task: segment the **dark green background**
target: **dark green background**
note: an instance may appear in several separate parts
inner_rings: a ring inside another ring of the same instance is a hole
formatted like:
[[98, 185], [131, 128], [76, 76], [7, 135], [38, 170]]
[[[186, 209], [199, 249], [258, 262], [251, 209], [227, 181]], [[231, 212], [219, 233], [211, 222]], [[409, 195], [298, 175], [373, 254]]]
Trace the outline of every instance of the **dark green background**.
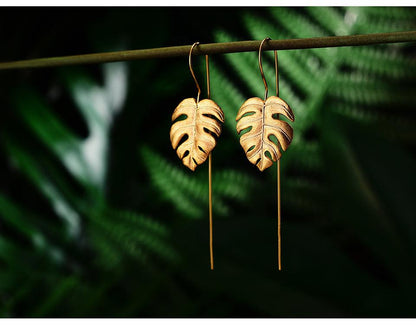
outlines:
[[[235, 116], [240, 105], [249, 97], [262, 96], [264, 90], [254, 52], [212, 56], [211, 61], [212, 98], [223, 108], [227, 122], [213, 154], [214, 228], [215, 272], [209, 271], [207, 163], [193, 173], [184, 168], [169, 144], [170, 115], [181, 99], [197, 95], [185, 58], [33, 70], [0, 71], [0, 314], [4, 317], [338, 317], [416, 317], [414, 294], [416, 287], [416, 193], [415, 150], [416, 140], [415, 43], [360, 47], [279, 51], [281, 95], [295, 111], [294, 141], [282, 159], [283, 271], [277, 272], [276, 203], [276, 168], [261, 173], [246, 160], [235, 131]], [[0, 8], [1, 61], [107, 51], [239, 40], [271, 38], [276, 39], [416, 30], [415, 8], [310, 8]], [[264, 53], [264, 70], [274, 93], [272, 53]], [[196, 57], [193, 62], [205, 96], [204, 59]]]

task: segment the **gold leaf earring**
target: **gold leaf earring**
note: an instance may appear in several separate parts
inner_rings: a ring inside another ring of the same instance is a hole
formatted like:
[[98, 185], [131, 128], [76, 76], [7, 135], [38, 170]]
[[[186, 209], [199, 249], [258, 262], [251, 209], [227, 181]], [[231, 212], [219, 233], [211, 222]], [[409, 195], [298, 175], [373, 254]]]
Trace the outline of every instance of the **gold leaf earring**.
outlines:
[[184, 99], [176, 108], [173, 113], [172, 118], [173, 123], [170, 130], [170, 140], [173, 148], [177, 153], [183, 164], [193, 171], [209, 157], [209, 211], [210, 233], [210, 257], [211, 271], [214, 267], [213, 261], [212, 218], [212, 182], [211, 153], [216, 144], [216, 137], [220, 136], [224, 119], [224, 114], [222, 110], [214, 101], [210, 99], [209, 66], [208, 54], [205, 56], [206, 60], [207, 86], [207, 99], [200, 100], [201, 89], [193, 71], [191, 58], [194, 47], [200, 44], [196, 41], [191, 47], [189, 54], [189, 68], [196, 85], [198, 91], [196, 99], [192, 98]]
[[[224, 121], [224, 114], [220, 107], [211, 99], [206, 99], [199, 101], [201, 90], [192, 68], [191, 60], [193, 48], [200, 43], [197, 42], [192, 45], [189, 55], [189, 68], [198, 90], [197, 98], [188, 98], [183, 100], [176, 108], [172, 116], [172, 121], [176, 120], [181, 116], [185, 115], [186, 119], [174, 122], [170, 131], [170, 139], [174, 150], [176, 150], [179, 157], [185, 166], [194, 171], [197, 166], [203, 163], [216, 145], [215, 134], [218, 138], [221, 133], [221, 125]], [[188, 136], [186, 140], [180, 143], [184, 136]]]
[[266, 38], [261, 43], [259, 49], [259, 66], [265, 89], [264, 100], [255, 96], [245, 101], [239, 110], [236, 119], [237, 123], [236, 128], [239, 135], [243, 131], [247, 131], [240, 138], [240, 143], [243, 148], [248, 159], [251, 163], [257, 166], [260, 171], [263, 171], [277, 161], [278, 214], [278, 267], [281, 271], [281, 237], [280, 230], [281, 226], [280, 209], [280, 164], [281, 152], [280, 148], [285, 151], [291, 143], [293, 136], [293, 128], [286, 122], [278, 119], [281, 114], [294, 123], [294, 115], [292, 110], [288, 104], [279, 97], [278, 62], [277, 51], [274, 51], [276, 84], [276, 96], [268, 97], [268, 86], [263, 71], [261, 55], [263, 44], [271, 38]]

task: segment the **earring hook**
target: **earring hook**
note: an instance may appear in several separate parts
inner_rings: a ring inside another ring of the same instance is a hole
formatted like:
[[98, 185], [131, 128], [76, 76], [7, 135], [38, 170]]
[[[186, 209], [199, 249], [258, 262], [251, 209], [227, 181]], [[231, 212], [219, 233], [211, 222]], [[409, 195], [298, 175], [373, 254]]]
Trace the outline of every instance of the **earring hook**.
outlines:
[[198, 82], [195, 76], [195, 74], [192, 68], [192, 62], [191, 60], [192, 54], [194, 47], [200, 44], [199, 42], [195, 42], [191, 47], [189, 54], [189, 68], [196, 85], [197, 89], [198, 89], [198, 93], [196, 102], [199, 103], [199, 101], [201, 90]]
[[259, 65], [260, 71], [263, 81], [265, 88], [265, 96], [264, 100], [268, 99], [267, 98], [268, 92], [268, 86], [265, 77], [262, 65], [262, 59], [261, 54], [263, 45], [265, 41], [271, 40], [271, 38], [270, 37], [266, 37], [261, 43], [259, 49]]

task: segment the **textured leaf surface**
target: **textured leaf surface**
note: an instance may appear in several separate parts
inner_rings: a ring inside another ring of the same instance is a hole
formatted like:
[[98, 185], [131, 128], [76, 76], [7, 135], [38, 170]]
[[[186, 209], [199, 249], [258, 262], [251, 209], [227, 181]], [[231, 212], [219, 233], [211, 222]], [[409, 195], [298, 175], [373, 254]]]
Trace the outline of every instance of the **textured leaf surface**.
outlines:
[[269, 167], [282, 156], [278, 144], [272, 141], [271, 137], [275, 136], [282, 149], [286, 150], [292, 141], [293, 135], [293, 130], [288, 123], [277, 119], [280, 113], [292, 121], [294, 121], [294, 115], [291, 109], [287, 103], [278, 97], [273, 96], [268, 98], [264, 101], [257, 97], [248, 99], [241, 107], [236, 118], [237, 122], [237, 132], [240, 132], [251, 127], [249, 131], [243, 134], [240, 139], [240, 143], [244, 150], [249, 161], [256, 166], [262, 171]]
[[[172, 121], [176, 120], [183, 115], [186, 115], [186, 119], [175, 122], [172, 126], [170, 132], [170, 139], [173, 147], [177, 152], [178, 156], [182, 161], [185, 166], [194, 171], [196, 167], [204, 162], [217, 143], [212, 133], [218, 137], [221, 133], [221, 127], [224, 120], [224, 115], [220, 107], [213, 101], [206, 98], [198, 103], [193, 98], [189, 98], [182, 101], [175, 110], [172, 116]], [[180, 143], [186, 135], [188, 139]]]

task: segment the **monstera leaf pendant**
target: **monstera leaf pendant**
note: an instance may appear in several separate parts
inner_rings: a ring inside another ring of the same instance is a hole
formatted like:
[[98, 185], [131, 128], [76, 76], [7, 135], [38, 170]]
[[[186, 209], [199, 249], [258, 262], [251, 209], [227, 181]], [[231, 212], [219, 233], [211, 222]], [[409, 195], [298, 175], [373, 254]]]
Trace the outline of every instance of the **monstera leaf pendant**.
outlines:
[[[196, 167], [204, 162], [216, 145], [216, 139], [214, 135], [218, 137], [221, 133], [222, 125], [224, 121], [224, 115], [222, 110], [213, 100], [205, 99], [198, 102], [193, 98], [186, 98], [176, 108], [172, 116], [173, 124], [170, 131], [170, 138], [173, 149], [177, 151], [178, 157], [182, 160], [183, 164], [193, 171]], [[182, 116], [186, 116], [186, 119], [178, 119]]]
[[291, 143], [293, 136], [293, 129], [288, 123], [279, 119], [280, 114], [284, 116], [293, 122], [294, 118], [293, 112], [287, 103], [277, 96], [271, 96], [264, 101], [257, 97], [251, 98], [244, 102], [239, 111], [236, 118], [237, 124], [237, 132], [240, 134], [243, 130], [250, 129], [240, 137], [240, 143], [244, 150], [249, 161], [253, 164], [257, 166], [261, 172], [272, 165], [274, 161], [280, 160], [281, 154], [280, 148], [285, 151]]

